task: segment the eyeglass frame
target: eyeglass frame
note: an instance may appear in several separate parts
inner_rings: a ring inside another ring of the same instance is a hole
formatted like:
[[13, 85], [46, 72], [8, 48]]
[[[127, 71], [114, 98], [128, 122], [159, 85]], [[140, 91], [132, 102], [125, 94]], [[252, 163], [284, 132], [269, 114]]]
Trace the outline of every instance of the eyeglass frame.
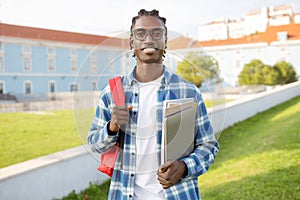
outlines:
[[[139, 28], [132, 30], [132, 34], [136, 40], [141, 41], [147, 40], [146, 39], [148, 35], [150, 35], [152, 39], [156, 41], [160, 40], [163, 36], [164, 35], [166, 34], [166, 30], [163, 28], [156, 28], [146, 29], [142, 28]], [[138, 39], [136, 35], [136, 31], [139, 31], [137, 30], [142, 30], [146, 31], [146, 33], [144, 37], [144, 39]], [[153, 32], [154, 30], [158, 30], [162, 31], [162, 34], [160, 38], [156, 39], [153, 36]]]

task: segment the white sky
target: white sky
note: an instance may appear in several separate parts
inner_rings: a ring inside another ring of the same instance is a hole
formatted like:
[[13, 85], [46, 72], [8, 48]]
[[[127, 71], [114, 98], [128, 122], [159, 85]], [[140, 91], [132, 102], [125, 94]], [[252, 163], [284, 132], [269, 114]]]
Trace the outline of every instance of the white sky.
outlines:
[[296, 13], [300, 12], [300, 0], [150, 0], [57, 0], [0, 0], [0, 21], [4, 23], [45, 28], [68, 31], [101, 35], [110, 34], [116, 32], [129, 30], [132, 17], [137, 15], [138, 11], [143, 8], [147, 10], [158, 9], [161, 16], [167, 18], [167, 25], [168, 29], [183, 34], [187, 34], [192, 37], [197, 38], [197, 28], [201, 25], [210, 22], [216, 18], [223, 17], [236, 18], [245, 16], [246, 11], [263, 8], [268, 6], [292, 4]]

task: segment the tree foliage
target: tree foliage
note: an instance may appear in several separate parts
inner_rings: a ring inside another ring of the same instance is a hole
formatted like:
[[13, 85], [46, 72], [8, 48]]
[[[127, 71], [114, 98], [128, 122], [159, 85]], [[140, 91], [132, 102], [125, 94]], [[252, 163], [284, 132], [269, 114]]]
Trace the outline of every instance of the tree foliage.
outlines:
[[251, 60], [248, 64], [245, 64], [243, 69], [239, 75], [238, 78], [239, 85], [257, 85], [261, 84], [266, 85], [270, 85], [285, 84], [297, 81], [296, 73], [292, 65], [289, 63], [285, 61], [281, 61], [276, 63], [273, 67], [269, 65], [264, 64], [263, 62], [257, 59], [253, 59], [255, 60]]
[[190, 52], [185, 58], [183, 61], [178, 62], [177, 71], [176, 71], [179, 76], [188, 81], [194, 84], [198, 87], [200, 87], [204, 80], [210, 80], [215, 82], [219, 82], [221, 80], [220, 77], [219, 66], [217, 61], [212, 57], [208, 55], [206, 55], [201, 52]]
[[278, 79], [278, 84], [286, 84], [291, 83], [297, 81], [296, 73], [292, 65], [289, 63], [285, 61], [279, 61], [274, 65], [274, 69], [278, 71], [279, 74]]

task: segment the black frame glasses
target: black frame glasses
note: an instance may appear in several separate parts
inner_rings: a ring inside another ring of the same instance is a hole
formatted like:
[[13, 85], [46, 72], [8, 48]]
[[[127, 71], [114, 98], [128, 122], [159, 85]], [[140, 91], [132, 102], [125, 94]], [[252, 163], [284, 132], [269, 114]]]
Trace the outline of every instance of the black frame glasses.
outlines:
[[151, 35], [151, 38], [154, 40], [160, 40], [165, 34], [166, 30], [162, 28], [154, 28], [150, 29], [136, 28], [138, 29], [134, 29], [132, 32], [135, 38], [136, 39], [140, 41], [144, 41], [147, 37], [149, 35]]

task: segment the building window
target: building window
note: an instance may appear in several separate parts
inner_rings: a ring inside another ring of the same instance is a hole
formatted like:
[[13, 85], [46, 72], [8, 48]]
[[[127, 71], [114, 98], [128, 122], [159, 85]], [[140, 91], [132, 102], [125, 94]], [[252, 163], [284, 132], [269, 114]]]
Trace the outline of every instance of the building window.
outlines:
[[77, 50], [75, 49], [70, 49], [70, 63], [71, 71], [74, 72], [77, 70]]
[[0, 71], [4, 71], [4, 59], [2, 55], [0, 53]]
[[77, 59], [75, 58], [71, 58], [71, 64], [70, 62], [71, 67], [71, 71], [73, 72], [77, 70]]
[[48, 56], [55, 56], [55, 48], [53, 47], [48, 47]]
[[76, 84], [71, 84], [70, 87], [70, 91], [73, 92], [79, 91], [78, 90], [78, 85]]
[[55, 48], [53, 47], [48, 47], [48, 71], [52, 72], [56, 70], [56, 66], [55, 63], [56, 65], [55, 58]]
[[95, 81], [94, 80], [92, 84], [93, 90], [94, 91], [98, 90], [97, 89], [97, 82]]
[[50, 81], [49, 84], [49, 89], [50, 93], [55, 93], [56, 89], [55, 91], [55, 82], [54, 81]]
[[111, 52], [109, 54], [109, 64], [108, 68], [109, 72], [114, 73], [115, 73], [115, 68], [114, 64], [115, 66], [114, 58], [114, 54], [115, 53]]
[[32, 85], [30, 81], [26, 81], [24, 85], [25, 87], [25, 94], [31, 94], [32, 92]]
[[90, 68], [91, 72], [96, 72], [97, 64], [97, 58], [94, 52], [92, 55], [91, 53], [90, 60]]
[[0, 82], [0, 94], [4, 94], [4, 82]]
[[77, 50], [75, 49], [70, 49], [70, 57], [77, 57]]
[[28, 45], [23, 45], [23, 54], [31, 54], [31, 47]]
[[56, 68], [55, 63], [55, 57], [50, 56], [52, 57], [48, 56], [48, 71], [52, 72], [55, 71]]
[[31, 57], [30, 56], [26, 56], [26, 54], [23, 58], [23, 61], [24, 71], [31, 71]]

